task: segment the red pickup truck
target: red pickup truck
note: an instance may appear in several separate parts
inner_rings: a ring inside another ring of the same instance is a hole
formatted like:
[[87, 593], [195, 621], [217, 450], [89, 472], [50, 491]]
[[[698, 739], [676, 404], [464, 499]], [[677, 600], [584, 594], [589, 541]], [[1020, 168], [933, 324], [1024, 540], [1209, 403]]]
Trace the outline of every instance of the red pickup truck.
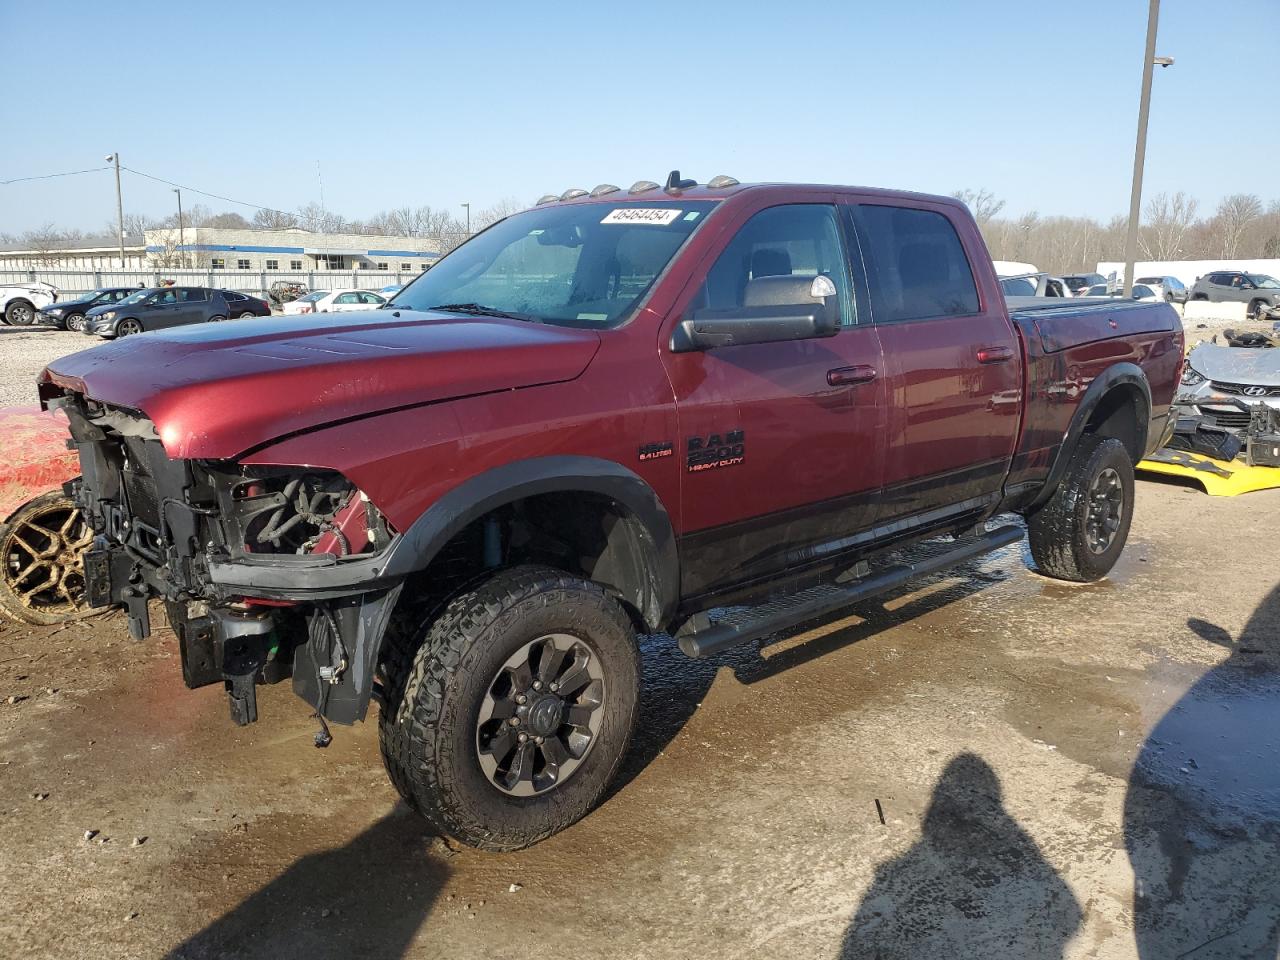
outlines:
[[[637, 634], [667, 632], [693, 657], [835, 615], [858, 601], [1021, 538], [1019, 524], [988, 525], [998, 513], [1022, 513], [1038, 570], [1071, 581], [1104, 577], [1124, 546], [1133, 508], [1133, 464], [1160, 441], [1182, 364], [1184, 335], [1168, 304], [1030, 302], [1010, 314], [977, 227], [964, 206], [949, 198], [850, 187], [740, 183], [721, 176], [701, 186], [673, 174], [666, 182], [570, 191], [493, 225], [445, 257], [381, 310], [323, 318], [270, 318], [154, 332], [57, 360], [41, 376], [41, 400], [68, 413], [83, 472], [79, 503], [98, 535], [84, 574], [91, 604], [125, 604], [134, 636], [148, 635], [148, 598], [164, 599], [190, 687], [223, 681], [237, 724], [256, 720], [255, 684], [288, 679], [322, 719], [354, 723], [379, 699], [382, 750], [393, 784], [436, 828], [481, 848], [512, 849], [538, 841], [584, 816], [603, 794], [630, 741], [638, 697]], [[945, 536], [955, 542], [929, 562], [888, 564], [879, 555], [915, 540]]]

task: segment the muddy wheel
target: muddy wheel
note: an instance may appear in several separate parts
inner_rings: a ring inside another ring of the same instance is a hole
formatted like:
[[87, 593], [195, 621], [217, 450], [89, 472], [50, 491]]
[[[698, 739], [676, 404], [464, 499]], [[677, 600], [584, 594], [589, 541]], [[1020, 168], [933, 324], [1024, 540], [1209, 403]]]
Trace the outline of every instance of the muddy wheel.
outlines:
[[116, 330], [117, 336], [122, 337], [139, 334], [144, 331], [141, 324], [138, 320], [130, 318], [122, 320], [118, 325]]
[[1050, 500], [1027, 518], [1031, 553], [1038, 571], [1053, 578], [1079, 582], [1095, 581], [1105, 576], [1113, 566], [1123, 550], [1131, 524], [1134, 496], [1133, 464], [1125, 447], [1118, 439], [1084, 436], [1075, 450], [1065, 476]]
[[96, 612], [85, 604], [83, 554], [92, 542], [92, 531], [73, 502], [60, 493], [46, 493], [27, 503], [0, 527], [0, 555], [3, 559], [3, 570], [0, 574], [0, 613], [20, 621], [45, 625], [75, 620]]
[[14, 326], [26, 326], [32, 324], [35, 319], [36, 312], [33, 306], [25, 300], [15, 300], [8, 305], [4, 313], [4, 318], [7, 323]]
[[85, 318], [83, 314], [76, 313], [66, 317], [63, 323], [64, 329], [74, 332], [82, 332], [85, 324]]
[[639, 661], [633, 626], [621, 606], [598, 585], [547, 567], [523, 566], [499, 573], [451, 602], [424, 629], [405, 678], [387, 677], [388, 695], [380, 718], [380, 739], [387, 770], [399, 790], [438, 831], [478, 848], [500, 851], [524, 848], [573, 824], [595, 807], [615, 774], [630, 740], [638, 701]]

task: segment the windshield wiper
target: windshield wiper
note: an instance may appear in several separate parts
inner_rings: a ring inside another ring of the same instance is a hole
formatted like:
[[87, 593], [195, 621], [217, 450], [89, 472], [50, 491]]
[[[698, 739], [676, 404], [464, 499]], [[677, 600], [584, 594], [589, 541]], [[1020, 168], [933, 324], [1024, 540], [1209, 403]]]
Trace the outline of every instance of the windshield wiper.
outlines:
[[470, 315], [483, 315], [516, 320], [538, 322], [537, 318], [526, 315], [518, 314], [472, 302], [437, 305], [427, 308], [428, 310], [460, 313]]

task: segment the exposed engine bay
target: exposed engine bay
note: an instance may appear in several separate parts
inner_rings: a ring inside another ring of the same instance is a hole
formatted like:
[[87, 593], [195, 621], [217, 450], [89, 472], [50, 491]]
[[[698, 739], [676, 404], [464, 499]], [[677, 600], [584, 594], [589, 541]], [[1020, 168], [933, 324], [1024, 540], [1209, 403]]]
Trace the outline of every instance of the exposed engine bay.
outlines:
[[[373, 685], [374, 653], [399, 587], [349, 595], [288, 598], [247, 588], [255, 571], [296, 567], [290, 575], [305, 586], [307, 571], [379, 555], [397, 535], [377, 509], [346, 477], [325, 469], [245, 466], [234, 462], [170, 459], [150, 420], [138, 413], [106, 406], [72, 393], [48, 403], [66, 411], [84, 475], [73, 494], [96, 535], [85, 559], [86, 593], [90, 606], [124, 605], [131, 635], [140, 641], [151, 634], [149, 600], [161, 600], [180, 643], [184, 681], [192, 688], [222, 681], [229, 696], [233, 721], [242, 725], [257, 718], [255, 685], [292, 678], [295, 691], [316, 708], [318, 716], [348, 723], [364, 716]], [[218, 575], [218, 570], [249, 571], [239, 582]], [[327, 728], [316, 739], [327, 741]]]

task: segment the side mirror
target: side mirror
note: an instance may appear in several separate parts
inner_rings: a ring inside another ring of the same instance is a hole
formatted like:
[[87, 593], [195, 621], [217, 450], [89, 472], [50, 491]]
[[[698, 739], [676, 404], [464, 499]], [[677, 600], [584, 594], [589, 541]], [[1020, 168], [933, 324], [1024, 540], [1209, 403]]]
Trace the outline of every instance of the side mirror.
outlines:
[[741, 345], [833, 337], [841, 331], [838, 311], [826, 304], [826, 299], [836, 295], [835, 284], [826, 276], [808, 277], [759, 277], [749, 281], [741, 307], [699, 310], [676, 325], [672, 339], [672, 352], [689, 352]]

